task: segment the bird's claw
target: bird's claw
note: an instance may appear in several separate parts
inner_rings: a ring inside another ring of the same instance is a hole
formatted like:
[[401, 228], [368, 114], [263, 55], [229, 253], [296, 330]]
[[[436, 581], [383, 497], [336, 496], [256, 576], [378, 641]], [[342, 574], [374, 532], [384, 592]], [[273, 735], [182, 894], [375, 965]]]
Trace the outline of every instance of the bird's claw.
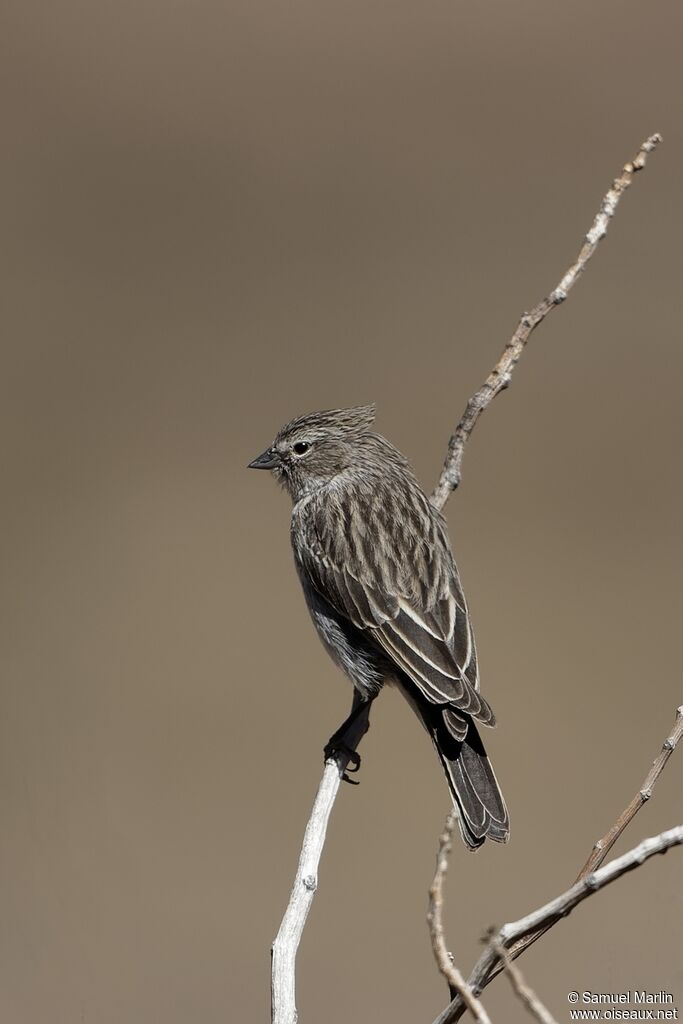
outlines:
[[353, 785], [358, 785], [360, 781], [349, 778], [349, 773], [357, 773], [361, 764], [361, 757], [358, 752], [350, 748], [343, 742], [336, 742], [332, 739], [326, 745], [324, 749], [324, 760], [337, 759], [346, 759], [347, 763], [341, 775], [342, 780]]

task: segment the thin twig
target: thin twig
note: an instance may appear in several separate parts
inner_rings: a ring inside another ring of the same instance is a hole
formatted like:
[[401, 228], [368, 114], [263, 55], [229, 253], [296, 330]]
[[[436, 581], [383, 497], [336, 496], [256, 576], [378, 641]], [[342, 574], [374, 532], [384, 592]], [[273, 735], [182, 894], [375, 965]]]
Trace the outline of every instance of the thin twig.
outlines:
[[635, 174], [644, 167], [648, 156], [662, 140], [660, 134], [653, 134], [644, 142], [635, 158], [626, 164], [605, 196], [576, 260], [563, 276], [558, 285], [529, 312], [523, 314], [513, 335], [506, 345], [498, 361], [482, 386], [469, 400], [462, 417], [448, 444], [448, 450], [438, 483], [430, 499], [438, 509], [442, 509], [451, 493], [458, 487], [461, 479], [461, 469], [465, 446], [479, 417], [499, 392], [509, 385], [512, 373], [534, 329], [543, 321], [550, 311], [565, 300], [604, 237], [622, 195], [629, 187]]
[[[657, 781], [683, 733], [683, 705], [676, 710], [674, 726], [672, 732], [663, 743], [660, 753], [654, 761], [640, 789], [605, 835], [595, 843], [589, 857], [577, 877], [577, 882], [601, 865], [609, 852], [623, 832], [651, 796]], [[524, 937], [510, 952], [511, 959], [516, 958], [539, 939], [551, 926], [546, 926], [538, 932]], [[500, 967], [495, 972], [499, 973]]]
[[[578, 881], [567, 891], [518, 921], [504, 925], [485, 949], [480, 960], [468, 980], [468, 985], [477, 996], [488, 983], [494, 967], [499, 964], [499, 956], [495, 949], [496, 943], [504, 946], [512, 957], [513, 944], [520, 939], [558, 921], [569, 914], [575, 907], [600, 889], [638, 867], [653, 856], [683, 843], [683, 824], [644, 840], [636, 847]], [[449, 1024], [460, 1019], [466, 1008], [455, 1001], [434, 1021], [434, 1024]]]
[[[662, 746], [660, 753], [654, 762], [640, 790], [602, 840], [595, 844], [588, 860], [577, 877], [578, 882], [601, 864], [618, 838], [652, 794], [654, 787], [678, 741], [683, 730], [683, 706], [677, 709], [673, 731]], [[535, 942], [552, 926], [554, 922], [535, 933], [527, 935], [518, 941], [509, 951], [510, 959], [515, 959]], [[600, 855], [590, 867], [588, 866], [599, 844], [609, 842], [598, 851]], [[501, 968], [497, 966], [489, 981], [499, 973]], [[648, 797], [644, 799], [640, 798], [642, 792], [648, 792]]]
[[474, 995], [449, 953], [445, 942], [442, 917], [443, 895], [443, 882], [448, 866], [448, 859], [451, 850], [453, 830], [456, 822], [455, 811], [451, 811], [446, 820], [444, 829], [439, 839], [439, 847], [437, 855], [435, 875], [429, 891], [429, 908], [427, 917], [434, 954], [439, 969], [448, 982], [452, 996], [458, 993], [478, 1024], [491, 1024], [490, 1019], [484, 1007]]
[[540, 999], [534, 990], [528, 984], [518, 966], [512, 962], [506, 949], [493, 936], [491, 940], [493, 948], [503, 965], [504, 971], [510, 981], [513, 990], [534, 1019], [541, 1024], [557, 1024], [554, 1017]]
[[[494, 948], [494, 943], [502, 944], [511, 954], [514, 943], [548, 925], [553, 924], [565, 917], [579, 904], [599, 890], [632, 870], [639, 867], [654, 855], [664, 853], [669, 849], [683, 843], [683, 824], [644, 840], [629, 851], [581, 879], [565, 892], [519, 920], [503, 926], [495, 938], [485, 949], [480, 972], [483, 980], [494, 964], [498, 963], [498, 956]], [[479, 984], [470, 978], [469, 983], [475, 992], [479, 991]]]
[[[651, 794], [668, 760], [683, 732], [683, 705], [677, 709], [674, 729], [662, 746], [662, 750], [653, 763], [642, 788]], [[498, 957], [491, 957], [488, 947], [480, 957], [467, 980], [469, 987], [478, 996], [504, 968]], [[512, 938], [506, 945], [509, 960], [513, 961], [524, 952], [547, 931], [557, 923], [559, 917], [545, 920], [536, 928]], [[610, 838], [609, 845], [600, 850], [602, 861], [617, 839], [642, 807], [646, 801], [634, 799], [628, 806], [614, 825], [600, 842], [605, 843]], [[451, 1024], [461, 1018], [467, 1006], [457, 994], [433, 1024]], [[586, 871], [585, 865], [577, 879], [574, 888], [595, 876], [594, 868]], [[635, 803], [635, 808], [626, 821], [626, 814]], [[622, 823], [618, 833], [615, 828]], [[612, 860], [610, 867], [617, 862]]]
[[674, 727], [669, 737], [665, 740], [659, 753], [639, 790], [616, 821], [604, 836], [594, 844], [592, 852], [578, 875], [578, 881], [601, 865], [607, 855], [622, 833], [641, 808], [650, 798], [657, 781], [668, 761], [683, 733], [683, 705], [677, 708]]

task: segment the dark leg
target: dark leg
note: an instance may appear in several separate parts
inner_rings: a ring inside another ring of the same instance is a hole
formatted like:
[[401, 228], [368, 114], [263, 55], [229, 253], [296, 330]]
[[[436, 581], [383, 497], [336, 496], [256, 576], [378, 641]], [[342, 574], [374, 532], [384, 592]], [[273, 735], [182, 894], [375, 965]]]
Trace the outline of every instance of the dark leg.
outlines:
[[373, 698], [365, 700], [354, 688], [354, 694], [351, 712], [347, 718], [328, 741], [324, 748], [324, 755], [325, 761], [332, 758], [336, 760], [343, 780], [350, 783], [357, 784], [356, 780], [349, 779], [348, 772], [357, 772], [362, 762], [356, 748], [369, 728], [369, 716]]

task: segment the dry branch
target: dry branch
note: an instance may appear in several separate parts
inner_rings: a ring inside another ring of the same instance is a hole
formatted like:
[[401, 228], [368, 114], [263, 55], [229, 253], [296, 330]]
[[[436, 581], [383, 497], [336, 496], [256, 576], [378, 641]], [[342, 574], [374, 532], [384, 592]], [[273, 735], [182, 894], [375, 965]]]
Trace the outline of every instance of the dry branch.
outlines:
[[651, 797], [654, 787], [683, 733], [683, 705], [677, 709], [674, 727], [669, 737], [665, 740], [659, 753], [639, 790], [607, 833], [595, 843], [592, 852], [578, 875], [578, 881], [601, 865], [610, 850], [628, 825], [642, 807]]
[[[506, 924], [489, 943], [468, 981], [470, 987], [476, 995], [486, 986], [493, 970], [501, 962], [496, 947], [502, 945], [510, 954], [515, 942], [552, 924], [567, 916], [577, 905], [600, 889], [638, 867], [654, 855], [664, 853], [670, 848], [683, 844], [683, 824], [643, 841], [633, 849], [577, 882], [567, 891], [518, 921]], [[459, 1019], [466, 1010], [466, 1006], [458, 1006], [455, 1010], [453, 1003], [434, 1021], [434, 1024], [448, 1024]]]
[[446, 820], [443, 832], [440, 837], [434, 878], [429, 891], [429, 908], [427, 917], [435, 958], [440, 971], [447, 980], [452, 998], [457, 992], [478, 1024], [491, 1024], [489, 1016], [481, 1003], [475, 996], [454, 962], [446, 947], [442, 922], [443, 888], [444, 877], [448, 867], [448, 860], [451, 850], [453, 830], [457, 819], [454, 811], [451, 811]]
[[541, 1024], [556, 1024], [555, 1019], [526, 981], [519, 967], [512, 962], [506, 949], [496, 939], [492, 938], [493, 949], [503, 965], [504, 971], [510, 982], [513, 990], [533, 1018]]
[[[647, 838], [629, 851], [581, 879], [565, 892], [536, 910], [515, 922], [504, 925], [495, 939], [509, 950], [512, 943], [546, 924], [559, 921], [579, 904], [599, 890], [629, 872], [639, 867], [654, 855], [666, 853], [672, 847], [683, 844], [683, 825], [678, 825], [653, 837]], [[491, 944], [488, 956], [495, 959], [496, 955]]]
[[317, 888], [319, 864], [325, 841], [327, 826], [344, 772], [350, 759], [340, 754], [325, 761], [323, 774], [305, 832], [296, 875], [286, 911], [271, 950], [271, 1024], [296, 1024], [298, 1018], [295, 995], [296, 967], [296, 957], [304, 926]]
[[[460, 484], [462, 460], [466, 443], [480, 415], [498, 393], [509, 385], [511, 374], [532, 332], [545, 318], [551, 309], [563, 302], [587, 264], [605, 233], [623, 192], [628, 188], [635, 173], [644, 167], [648, 156], [662, 140], [656, 133], [644, 142], [634, 160], [626, 165], [605, 197], [576, 260], [553, 291], [528, 313], [524, 314], [496, 365], [482, 386], [468, 402], [462, 418], [449, 442], [447, 456], [436, 488], [431, 499], [436, 508], [442, 509], [451, 493]], [[317, 870], [324, 843], [327, 826], [346, 764], [338, 760], [326, 762], [323, 775], [306, 831], [298, 868], [287, 909], [272, 949], [272, 1024], [296, 1024], [295, 987], [296, 954], [317, 882]], [[304, 882], [307, 877], [316, 881], [310, 889]]]
[[[654, 787], [683, 732], [683, 705], [677, 709], [673, 731], [662, 746], [662, 750], [654, 762], [639, 792], [605, 836], [593, 848], [593, 852], [569, 893], [583, 885], [589, 888], [578, 902], [604, 884], [595, 885], [593, 881], [598, 875], [595, 869], [603, 860], [618, 838], [652, 794]], [[477, 997], [504, 968], [505, 964], [496, 952], [495, 943], [499, 942], [504, 945], [510, 962], [517, 958], [555, 924], [562, 916], [543, 915], [535, 927], [517, 931], [516, 925], [506, 925], [495, 939], [485, 949], [467, 980], [467, 985]], [[451, 1002], [433, 1024], [451, 1024], [459, 1019], [468, 1008], [459, 993], [453, 997]], [[683, 830], [683, 826], [644, 842], [636, 850], [663, 837]], [[639, 861], [630, 864], [625, 870], [635, 867], [654, 853], [665, 851], [654, 849]], [[610, 870], [624, 858], [610, 862], [602, 871]], [[596, 851], [599, 859], [593, 867], [587, 867]], [[638, 799], [645, 790], [649, 797]], [[535, 915], [530, 915], [522, 921], [527, 921]], [[606, 881], [614, 880], [610, 875]], [[507, 941], [502, 937], [505, 931]]]
[[294, 884], [287, 908], [271, 950], [271, 987], [273, 1024], [296, 1024], [297, 1018], [295, 996], [295, 969], [296, 955], [303, 930], [317, 886], [318, 867], [325, 839], [327, 824], [341, 780], [336, 762], [330, 760], [325, 763], [323, 775], [306, 829]]
[[636, 157], [625, 165], [621, 173], [605, 196], [576, 260], [563, 276], [558, 285], [529, 312], [522, 315], [515, 331], [485, 382], [469, 400], [459, 423], [449, 441], [447, 454], [438, 483], [430, 499], [438, 509], [442, 509], [450, 495], [460, 484], [462, 462], [466, 443], [481, 414], [498, 394], [509, 385], [512, 373], [534, 329], [543, 321], [550, 311], [565, 300], [604, 237], [622, 195], [630, 185], [636, 172], [644, 168], [648, 156], [662, 140], [660, 134], [653, 134], [642, 144]]

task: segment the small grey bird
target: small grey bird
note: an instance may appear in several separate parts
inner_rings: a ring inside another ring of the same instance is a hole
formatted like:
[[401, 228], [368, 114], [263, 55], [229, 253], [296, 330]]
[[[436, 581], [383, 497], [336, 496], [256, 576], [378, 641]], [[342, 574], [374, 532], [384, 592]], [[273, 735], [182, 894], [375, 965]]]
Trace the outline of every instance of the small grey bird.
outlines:
[[318, 412], [296, 418], [279, 431], [271, 446], [248, 466], [271, 471], [292, 497], [291, 538], [295, 561], [310, 613], [324, 646], [354, 684], [352, 712], [324, 748], [326, 757], [342, 752], [355, 771], [361, 763], [355, 747], [369, 726], [369, 708], [385, 683], [396, 684], [409, 701], [431, 737], [442, 764], [459, 818], [463, 841], [473, 850], [487, 838], [504, 843], [510, 834], [507, 809], [475, 723], [494, 726], [494, 713], [479, 691], [476, 649], [466, 604], [443, 519], [422, 491], [405, 457], [383, 437], [372, 431], [374, 405]]

